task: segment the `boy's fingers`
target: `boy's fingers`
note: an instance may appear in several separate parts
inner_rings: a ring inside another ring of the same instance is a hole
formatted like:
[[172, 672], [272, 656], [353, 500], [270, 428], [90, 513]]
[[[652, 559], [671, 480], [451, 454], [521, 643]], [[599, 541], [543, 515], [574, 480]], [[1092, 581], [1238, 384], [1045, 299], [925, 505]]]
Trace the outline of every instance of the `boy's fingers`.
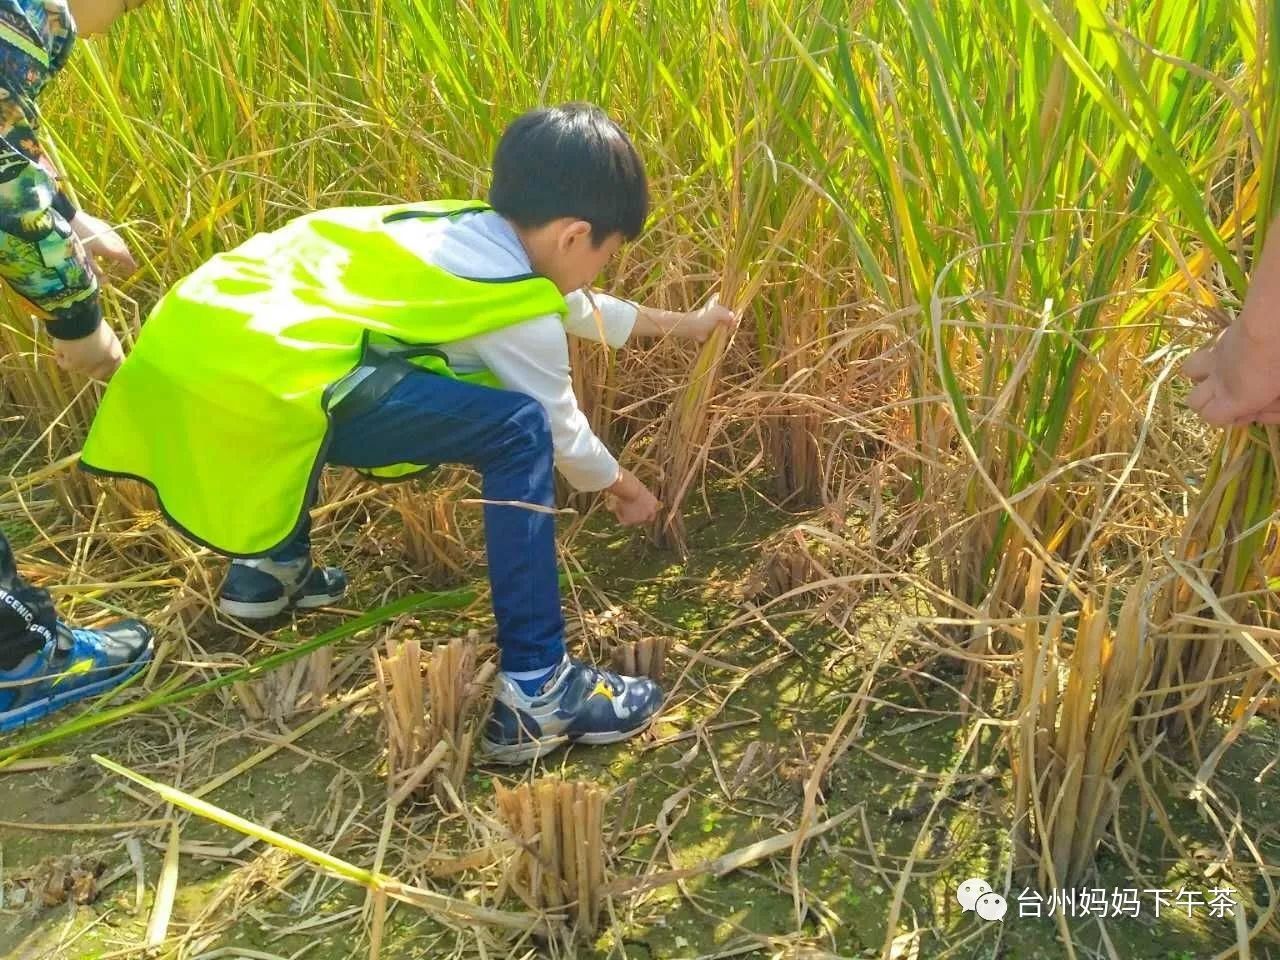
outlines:
[[1263, 424], [1271, 424], [1280, 423], [1280, 398], [1247, 416], [1238, 417], [1234, 422], [1234, 426], [1246, 426], [1254, 423]]

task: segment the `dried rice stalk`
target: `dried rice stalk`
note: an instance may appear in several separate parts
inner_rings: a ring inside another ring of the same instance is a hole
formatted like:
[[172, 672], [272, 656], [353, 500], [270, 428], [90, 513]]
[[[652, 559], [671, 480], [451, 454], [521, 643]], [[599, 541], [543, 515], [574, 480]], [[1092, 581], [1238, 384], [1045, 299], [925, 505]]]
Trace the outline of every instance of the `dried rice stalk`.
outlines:
[[476, 709], [483, 692], [489, 689], [494, 666], [491, 660], [478, 672], [476, 666], [476, 639], [473, 632], [466, 641], [456, 637], [446, 645], [435, 648], [427, 665], [427, 681], [430, 710], [428, 725], [428, 740], [449, 744], [451, 761], [439, 774], [455, 789], [460, 787], [472, 756], [480, 718], [486, 711]]
[[823, 574], [817, 566], [811, 553], [813, 548], [800, 528], [793, 528], [779, 536], [771, 538], [761, 546], [762, 559], [743, 584], [743, 593], [749, 600], [759, 596], [778, 597], [792, 590], [823, 578]]
[[474, 634], [466, 639], [456, 638], [435, 647], [425, 657], [419, 640], [413, 636], [396, 646], [389, 637], [385, 655], [375, 652], [374, 661], [387, 739], [389, 777], [393, 795], [398, 802], [420, 793], [424, 784], [433, 781], [446, 797], [451, 787], [456, 793], [469, 765], [479, 724], [477, 706], [492, 674], [492, 662], [477, 672]]
[[374, 665], [386, 733], [389, 771], [392, 782], [418, 766], [427, 756], [434, 744], [429, 738], [426, 713], [426, 688], [423, 681], [424, 667], [420, 639], [411, 636], [397, 644], [388, 636], [385, 655], [374, 651]]
[[511, 790], [495, 782], [495, 800], [498, 815], [519, 844], [507, 868], [506, 885], [532, 909], [556, 911], [568, 907], [579, 936], [587, 936], [597, 931], [604, 898], [605, 872], [605, 850], [603, 836], [603, 810], [607, 792], [593, 783], [545, 778], [531, 784], [523, 783]]
[[663, 636], [657, 636], [628, 641], [615, 641], [612, 647], [612, 663], [615, 670], [623, 675], [637, 677], [646, 676], [657, 682], [662, 682], [668, 647], [668, 639]]
[[113, 480], [111, 484], [102, 484], [102, 490], [108, 494], [104, 502], [104, 512], [109, 516], [119, 519], [142, 519], [159, 523], [162, 519], [156, 495], [152, 488], [138, 481], [122, 478]]
[[234, 702], [250, 721], [270, 720], [286, 720], [303, 711], [319, 709], [329, 694], [332, 681], [332, 650], [327, 647], [317, 650], [305, 658], [284, 665], [253, 681], [232, 683], [233, 694], [223, 696], [229, 703]]
[[452, 488], [425, 490], [411, 483], [396, 485], [390, 501], [400, 520], [402, 540], [405, 555], [419, 573], [431, 582], [440, 585], [457, 582], [464, 577], [468, 561], [468, 551], [459, 533], [456, 518], [456, 502]]
[[1038, 860], [1038, 881], [1045, 890], [1077, 884], [1091, 866], [1099, 843], [1117, 811], [1125, 774], [1122, 761], [1135, 719], [1135, 707], [1149, 680], [1153, 660], [1142, 609], [1145, 596], [1145, 580], [1130, 589], [1113, 630], [1109, 617], [1109, 593], [1097, 602], [1088, 597], [1081, 612], [1073, 646], [1064, 641], [1064, 618], [1054, 612], [1043, 629], [1039, 620], [1043, 564], [1036, 559], [1027, 582], [1020, 690], [1020, 722], [1012, 745], [1018, 852], [1024, 864]]

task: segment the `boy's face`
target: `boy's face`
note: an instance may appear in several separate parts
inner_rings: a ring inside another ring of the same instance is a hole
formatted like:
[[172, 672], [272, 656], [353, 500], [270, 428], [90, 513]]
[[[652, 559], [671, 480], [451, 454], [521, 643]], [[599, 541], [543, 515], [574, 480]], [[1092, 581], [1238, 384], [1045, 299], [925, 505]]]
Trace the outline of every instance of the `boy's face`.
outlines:
[[526, 243], [534, 269], [552, 281], [563, 294], [586, 287], [597, 278], [609, 260], [619, 249], [624, 239], [621, 233], [613, 233], [597, 246], [593, 242], [590, 224], [585, 221], [563, 218], [532, 230]]

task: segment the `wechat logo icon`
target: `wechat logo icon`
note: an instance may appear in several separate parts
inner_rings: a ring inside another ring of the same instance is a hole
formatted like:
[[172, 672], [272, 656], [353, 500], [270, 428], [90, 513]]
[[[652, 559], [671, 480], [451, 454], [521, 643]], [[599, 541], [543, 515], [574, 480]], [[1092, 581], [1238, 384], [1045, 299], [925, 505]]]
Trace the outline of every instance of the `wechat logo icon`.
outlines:
[[994, 892], [988, 882], [979, 878], [970, 878], [959, 885], [956, 895], [958, 901], [965, 912], [973, 911], [984, 920], [989, 922], [1002, 921], [1008, 910], [1007, 902], [1003, 896]]

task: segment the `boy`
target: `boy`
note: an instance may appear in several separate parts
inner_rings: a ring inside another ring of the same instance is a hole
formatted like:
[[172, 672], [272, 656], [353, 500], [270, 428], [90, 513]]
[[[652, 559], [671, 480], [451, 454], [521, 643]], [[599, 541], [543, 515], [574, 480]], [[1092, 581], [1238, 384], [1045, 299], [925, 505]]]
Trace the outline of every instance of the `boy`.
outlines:
[[642, 731], [662, 704], [663, 692], [648, 679], [623, 677], [566, 656], [554, 544], [552, 461], [579, 491], [606, 491], [616, 519], [625, 524], [646, 524], [657, 512], [656, 498], [595, 438], [572, 393], [565, 331], [619, 346], [630, 334], [704, 337], [733, 315], [718, 306], [676, 315], [601, 296], [598, 314], [584, 291], [624, 240], [638, 237], [648, 214], [648, 192], [643, 166], [630, 140], [600, 109], [582, 103], [525, 113], [505, 131], [495, 152], [489, 204], [448, 201], [392, 207], [345, 208], [309, 214], [209, 261], [165, 295], [105, 396], [82, 455], [86, 469], [142, 479], [156, 487], [166, 515], [191, 537], [235, 558], [219, 597], [223, 611], [248, 620], [335, 602], [346, 589], [342, 571], [311, 566], [308, 515], [320, 466], [331, 462], [394, 478], [440, 463], [466, 463], [482, 473], [487, 553], [500, 656], [497, 698], [483, 737], [487, 754], [500, 763], [533, 760], [568, 742], [613, 743]]
[[[43, 317], [59, 364], [67, 370], [105, 381], [121, 363], [122, 351], [112, 328], [103, 321], [95, 255], [130, 272], [137, 268], [126, 245], [107, 223], [76, 209], [60, 186], [58, 173], [40, 144], [37, 97], [70, 55], [77, 34], [103, 33], [120, 14], [140, 4], [129, 0], [71, 0], [70, 11], [66, 0], [0, 0], [0, 276]], [[116, 687], [137, 673], [150, 659], [151, 631], [140, 621], [126, 619], [98, 630], [72, 627], [58, 617], [48, 592], [22, 580], [7, 540], [0, 533], [0, 732], [17, 729], [55, 710]]]

